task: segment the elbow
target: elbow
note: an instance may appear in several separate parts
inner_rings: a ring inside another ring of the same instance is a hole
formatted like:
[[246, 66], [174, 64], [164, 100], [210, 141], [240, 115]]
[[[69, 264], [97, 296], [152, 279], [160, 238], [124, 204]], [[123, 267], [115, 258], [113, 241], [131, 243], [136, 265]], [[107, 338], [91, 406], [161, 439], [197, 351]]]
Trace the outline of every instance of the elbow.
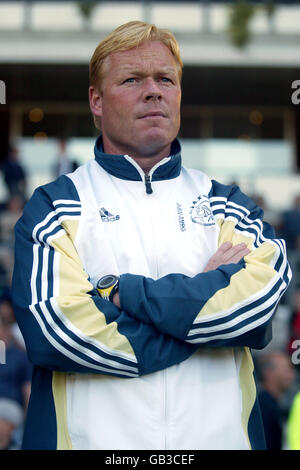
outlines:
[[238, 343], [237, 345], [252, 348], [250, 349], [260, 350], [264, 349], [272, 340], [272, 325], [271, 321], [261, 325], [257, 327], [251, 331], [243, 335], [238, 338]]

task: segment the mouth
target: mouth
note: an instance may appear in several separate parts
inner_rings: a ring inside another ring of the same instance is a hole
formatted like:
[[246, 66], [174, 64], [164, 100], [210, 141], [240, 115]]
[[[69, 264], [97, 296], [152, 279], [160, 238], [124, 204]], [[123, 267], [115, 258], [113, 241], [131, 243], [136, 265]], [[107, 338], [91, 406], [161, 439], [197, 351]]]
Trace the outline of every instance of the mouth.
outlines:
[[167, 117], [163, 112], [159, 111], [155, 112], [151, 112], [147, 113], [146, 114], [141, 116], [140, 119], [155, 118], [165, 118]]

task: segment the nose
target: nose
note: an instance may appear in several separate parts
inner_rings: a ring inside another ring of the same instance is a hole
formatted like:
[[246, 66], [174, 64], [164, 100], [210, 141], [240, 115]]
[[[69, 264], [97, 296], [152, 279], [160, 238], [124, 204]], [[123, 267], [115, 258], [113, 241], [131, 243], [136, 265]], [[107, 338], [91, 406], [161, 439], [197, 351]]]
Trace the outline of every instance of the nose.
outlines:
[[150, 78], [145, 81], [144, 97], [144, 101], [160, 101], [162, 97], [162, 92], [158, 84], [154, 79]]

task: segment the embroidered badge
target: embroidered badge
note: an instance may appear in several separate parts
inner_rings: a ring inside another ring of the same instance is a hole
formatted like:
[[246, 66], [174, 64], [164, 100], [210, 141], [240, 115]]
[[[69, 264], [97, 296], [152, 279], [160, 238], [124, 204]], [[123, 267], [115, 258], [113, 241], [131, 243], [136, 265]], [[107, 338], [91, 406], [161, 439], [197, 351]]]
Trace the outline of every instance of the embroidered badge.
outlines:
[[98, 211], [100, 212], [101, 220], [104, 222], [112, 222], [116, 221], [120, 219], [120, 215], [114, 215], [108, 211], [103, 207]]
[[196, 201], [193, 201], [193, 205], [191, 206], [190, 211], [191, 218], [194, 223], [198, 223], [202, 225], [208, 226], [215, 225], [215, 222], [212, 211], [210, 207], [209, 201], [207, 196], [203, 195], [199, 195]]

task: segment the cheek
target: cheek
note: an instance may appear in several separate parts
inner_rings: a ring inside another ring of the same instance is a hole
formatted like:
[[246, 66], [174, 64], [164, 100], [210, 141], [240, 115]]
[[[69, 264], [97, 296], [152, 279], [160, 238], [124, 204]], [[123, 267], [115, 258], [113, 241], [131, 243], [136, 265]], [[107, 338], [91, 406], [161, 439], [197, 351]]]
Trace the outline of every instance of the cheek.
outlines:
[[179, 92], [177, 96], [177, 104], [178, 110], [180, 110], [181, 104], [181, 92]]
[[102, 105], [103, 113], [103, 117], [112, 120], [119, 120], [120, 118], [124, 119], [125, 116], [127, 120], [131, 109], [132, 109], [132, 105], [129, 94], [122, 93], [122, 94], [118, 93], [118, 94], [111, 93], [105, 97], [103, 101], [103, 107]]
[[175, 92], [174, 94], [170, 95], [169, 100], [170, 105], [172, 108], [173, 109], [178, 111], [178, 112], [180, 111], [181, 101], [181, 93], [177, 92], [177, 93]]
[[177, 97], [173, 100], [173, 104], [172, 108], [173, 112], [172, 111], [173, 117], [173, 119], [176, 123], [180, 122], [180, 112], [181, 100], [180, 96], [178, 97]]
[[136, 100], [135, 96], [129, 91], [125, 92], [116, 94], [111, 97], [112, 102], [112, 106], [113, 106], [121, 112], [127, 115], [133, 108], [134, 104]]

